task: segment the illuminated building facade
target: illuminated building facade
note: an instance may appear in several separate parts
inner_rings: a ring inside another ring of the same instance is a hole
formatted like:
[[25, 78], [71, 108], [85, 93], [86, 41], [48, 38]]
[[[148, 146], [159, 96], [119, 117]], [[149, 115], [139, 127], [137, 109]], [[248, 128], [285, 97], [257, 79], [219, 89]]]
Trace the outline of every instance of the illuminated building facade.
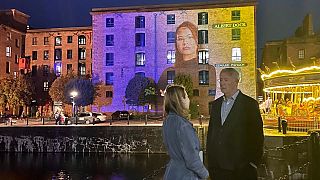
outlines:
[[17, 76], [19, 73], [19, 58], [24, 56], [24, 47], [25, 35], [27, 27], [29, 16], [15, 9], [8, 10], [1, 10], [0, 13], [0, 79], [10, 76]]
[[91, 70], [92, 60], [91, 56], [92, 44], [92, 27], [69, 27], [67, 28], [32, 29], [27, 31], [25, 44], [26, 48], [25, 54], [30, 57], [31, 75], [33, 79], [37, 81], [36, 93], [37, 97], [37, 105], [48, 105], [50, 99], [48, 95], [49, 88], [56, 77], [72, 72], [79, 75], [91, 75]]
[[[179, 73], [191, 75], [193, 85], [193, 100], [197, 101], [201, 114], [208, 115], [208, 103], [223, 94], [219, 89], [218, 77], [222, 68], [229, 67], [234, 67], [241, 73], [241, 80], [239, 87], [243, 92], [255, 98], [256, 94], [256, 32], [255, 17], [256, 5], [254, 0], [237, 2], [228, 0], [224, 1], [201, 3], [166, 5], [158, 5], [143, 7], [104, 8], [93, 9], [91, 13], [92, 17], [93, 44], [92, 59], [92, 73], [96, 81], [102, 81], [104, 85], [100, 89], [100, 96], [93, 107], [93, 111], [112, 112], [118, 110], [143, 110], [139, 109], [131, 109], [126, 103], [125, 93], [129, 81], [137, 75], [144, 76], [152, 79], [161, 86], [164, 78], [164, 85], [174, 83], [174, 79]], [[180, 41], [178, 28], [184, 24], [191, 24], [196, 26], [196, 33], [189, 27], [190, 36], [196, 43], [197, 56], [181, 67], [179, 62], [178, 51], [180, 52], [178, 41]]]

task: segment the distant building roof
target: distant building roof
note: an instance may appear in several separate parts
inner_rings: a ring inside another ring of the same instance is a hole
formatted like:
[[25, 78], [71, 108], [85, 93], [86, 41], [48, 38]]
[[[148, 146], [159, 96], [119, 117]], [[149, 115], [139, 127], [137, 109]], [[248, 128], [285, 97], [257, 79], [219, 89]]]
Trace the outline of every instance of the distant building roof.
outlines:
[[92, 30], [92, 27], [90, 26], [86, 26], [84, 27], [71, 27], [55, 28], [51, 28], [35, 29], [31, 29], [27, 30], [28, 33], [43, 32], [53, 32], [68, 31], [83, 30]]
[[0, 25], [2, 24], [17, 30], [23, 32], [25, 32], [27, 28], [28, 20], [30, 17], [30, 16], [22, 12], [15, 9], [8, 9], [6, 10], [0, 10]]

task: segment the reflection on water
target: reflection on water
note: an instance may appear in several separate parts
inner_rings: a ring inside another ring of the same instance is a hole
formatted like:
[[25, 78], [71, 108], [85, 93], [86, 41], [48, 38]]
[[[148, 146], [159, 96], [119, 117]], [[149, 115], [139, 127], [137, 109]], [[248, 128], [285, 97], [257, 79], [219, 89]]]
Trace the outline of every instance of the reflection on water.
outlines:
[[160, 168], [168, 162], [168, 156], [164, 154], [91, 154], [45, 153], [32, 154], [30, 153], [0, 153], [0, 179], [23, 180], [31, 180], [33, 179], [46, 180], [50, 179], [55, 180], [61, 179], [84, 180], [103, 180], [107, 179], [114, 180], [129, 180], [142, 179], [151, 173], [155, 170]]

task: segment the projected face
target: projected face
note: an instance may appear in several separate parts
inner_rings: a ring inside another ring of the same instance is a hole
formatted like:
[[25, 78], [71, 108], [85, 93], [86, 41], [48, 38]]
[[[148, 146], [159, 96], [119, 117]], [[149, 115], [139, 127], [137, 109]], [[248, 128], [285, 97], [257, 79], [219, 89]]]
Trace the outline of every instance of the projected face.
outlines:
[[190, 60], [197, 57], [197, 42], [190, 29], [186, 27], [182, 27], [177, 30], [177, 35], [176, 33], [177, 38], [176, 40], [177, 46], [177, 50], [181, 53], [183, 61]]

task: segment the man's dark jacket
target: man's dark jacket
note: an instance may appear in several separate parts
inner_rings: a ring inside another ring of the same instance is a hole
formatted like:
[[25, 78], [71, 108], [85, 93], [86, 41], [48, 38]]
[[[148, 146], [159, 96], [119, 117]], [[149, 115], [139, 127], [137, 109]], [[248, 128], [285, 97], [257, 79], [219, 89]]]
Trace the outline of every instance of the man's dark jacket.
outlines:
[[210, 120], [207, 141], [207, 152], [209, 171], [215, 168], [230, 170], [235, 170], [246, 166], [251, 162], [258, 165], [263, 153], [263, 143], [264, 139], [263, 130], [263, 125], [257, 101], [250, 97], [244, 94], [240, 91], [223, 125], [221, 125], [221, 109], [223, 100], [223, 96], [210, 103]]

